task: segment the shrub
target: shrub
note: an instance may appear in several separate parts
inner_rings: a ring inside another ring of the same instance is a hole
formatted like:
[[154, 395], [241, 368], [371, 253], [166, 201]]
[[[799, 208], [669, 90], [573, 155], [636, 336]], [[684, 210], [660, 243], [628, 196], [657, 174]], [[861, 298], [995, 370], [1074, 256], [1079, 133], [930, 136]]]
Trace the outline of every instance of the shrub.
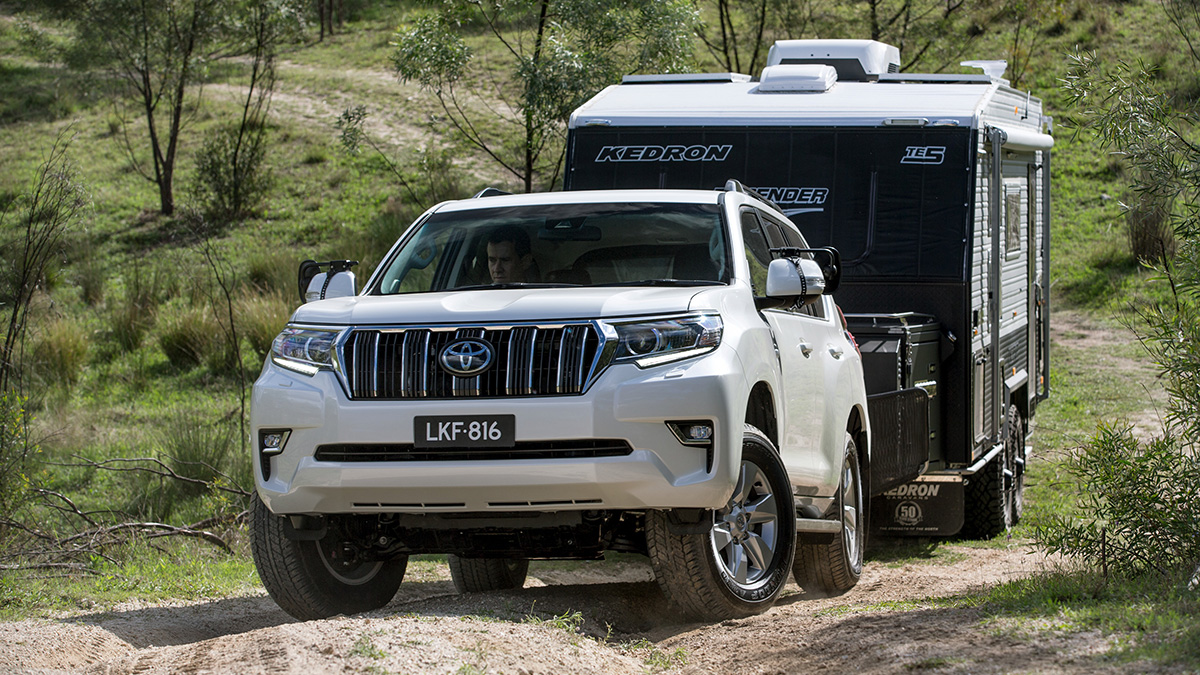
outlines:
[[253, 287], [263, 294], [287, 294], [290, 298], [297, 295], [297, 272], [300, 259], [293, 255], [280, 253], [279, 249], [258, 249], [248, 254], [246, 262], [246, 278]]
[[[28, 477], [31, 461], [38, 451], [37, 446], [30, 441], [24, 407], [24, 399], [11, 393], [0, 394], [0, 520], [9, 521], [17, 511], [33, 497]], [[0, 547], [4, 543], [9, 528], [0, 525]]]
[[197, 198], [207, 216], [218, 223], [228, 223], [250, 215], [259, 205], [270, 188], [270, 176], [265, 166], [265, 157], [267, 147], [265, 129], [259, 125], [252, 125], [242, 131], [236, 126], [224, 126], [210, 133], [197, 154], [197, 166], [195, 188]]
[[1168, 435], [1145, 442], [1134, 438], [1131, 427], [1102, 424], [1094, 438], [1068, 458], [1067, 469], [1078, 481], [1079, 518], [1054, 514], [1036, 533], [1050, 553], [1061, 553], [1107, 573], [1135, 576], [1149, 571], [1174, 576], [1189, 570], [1200, 561], [1200, 513], [1194, 500], [1200, 492], [1200, 460], [1175, 438]]
[[1147, 193], [1134, 197], [1128, 207], [1126, 214], [1130, 251], [1139, 261], [1157, 265], [1166, 265], [1175, 257], [1176, 241], [1170, 219], [1170, 202], [1164, 199]]
[[132, 472], [130, 498], [124, 509], [139, 518], [148, 518], [165, 521], [194, 502], [197, 498], [209, 494], [214, 483], [248, 485], [248, 463], [238, 461], [236, 428], [224, 422], [215, 422], [193, 411], [176, 410], [164, 421], [158, 436], [159, 447], [155, 457], [180, 478], [167, 477], [159, 465], [150, 462], [142, 466], [146, 471]]
[[[177, 474], [195, 480], [211, 483], [222, 477], [233, 464], [232, 460], [236, 452], [236, 430], [227, 424], [215, 423], [194, 413], [182, 411], [174, 414], [167, 422], [160, 433], [162, 458]], [[177, 487], [178, 495], [195, 496], [204, 492], [206, 486], [184, 482]]]
[[72, 385], [76, 383], [87, 361], [89, 344], [89, 335], [75, 320], [68, 318], [60, 318], [51, 322], [39, 331], [32, 351], [37, 375], [42, 382]]
[[134, 303], [122, 302], [113, 306], [110, 310], [108, 316], [110, 330], [114, 339], [121, 348], [126, 351], [135, 351], [142, 343], [146, 333], [153, 325], [153, 315]]
[[123, 278], [124, 288], [122, 299], [111, 304], [109, 312], [109, 326], [115, 340], [126, 351], [134, 351], [142, 344], [145, 334], [153, 327], [157, 308], [164, 294], [165, 273], [159, 269], [150, 270], [139, 262], [135, 261], [130, 268], [130, 273]]
[[221, 348], [222, 329], [207, 306], [187, 308], [179, 312], [164, 313], [158, 323], [158, 343], [164, 354], [172, 365], [179, 368], [191, 368], [204, 362], [215, 348]]
[[214, 373], [223, 374], [234, 373], [238, 371], [240, 355], [240, 350], [235, 348], [231, 342], [225, 328], [221, 326], [221, 322], [216, 322], [217, 331], [203, 356], [205, 365]]
[[273, 341], [286, 324], [296, 303], [279, 293], [263, 294], [254, 293], [240, 296], [235, 309], [239, 330], [249, 344], [258, 362], [264, 360], [269, 352]]
[[76, 283], [80, 290], [81, 298], [87, 306], [98, 306], [104, 299], [107, 276], [107, 267], [104, 262], [96, 258], [90, 258], [77, 266], [75, 276]]

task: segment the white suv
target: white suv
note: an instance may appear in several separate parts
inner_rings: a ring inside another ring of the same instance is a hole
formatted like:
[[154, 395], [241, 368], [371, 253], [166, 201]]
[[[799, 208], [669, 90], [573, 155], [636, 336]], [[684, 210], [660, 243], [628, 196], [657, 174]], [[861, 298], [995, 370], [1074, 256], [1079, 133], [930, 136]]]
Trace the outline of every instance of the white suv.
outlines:
[[254, 388], [251, 417], [258, 495], [253, 514], [253, 553], [263, 584], [282, 608], [302, 620], [378, 608], [395, 594], [410, 554], [447, 553], [455, 585], [462, 592], [520, 587], [531, 558], [599, 559], [607, 550], [646, 553], [664, 593], [695, 618], [719, 619], [761, 612], [776, 600], [791, 571], [803, 587], [833, 593], [851, 587], [860, 575], [865, 533], [869, 429], [860, 355], [829, 293], [837, 285], [840, 261], [832, 249], [808, 249], [798, 229], [773, 205], [731, 180], [723, 191], [634, 190], [481, 196], [434, 206], [408, 229], [357, 295], [329, 298], [331, 288], [347, 287], [345, 260], [305, 287], [321, 299], [301, 305], [277, 340]]

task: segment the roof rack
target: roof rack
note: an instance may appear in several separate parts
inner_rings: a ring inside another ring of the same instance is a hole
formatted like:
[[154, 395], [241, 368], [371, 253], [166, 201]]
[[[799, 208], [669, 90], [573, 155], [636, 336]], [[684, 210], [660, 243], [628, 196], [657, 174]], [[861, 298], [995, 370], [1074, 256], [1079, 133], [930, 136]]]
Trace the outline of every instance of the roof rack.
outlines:
[[512, 193], [500, 190], [493, 187], [488, 187], [475, 194], [472, 198], [473, 199], [496, 196], [511, 195]]
[[725, 185], [722, 189], [728, 192], [737, 192], [748, 195], [765, 203], [771, 206], [782, 213], [782, 208], [772, 200], [767, 198], [752, 188], [746, 186], [736, 179], [728, 179]]

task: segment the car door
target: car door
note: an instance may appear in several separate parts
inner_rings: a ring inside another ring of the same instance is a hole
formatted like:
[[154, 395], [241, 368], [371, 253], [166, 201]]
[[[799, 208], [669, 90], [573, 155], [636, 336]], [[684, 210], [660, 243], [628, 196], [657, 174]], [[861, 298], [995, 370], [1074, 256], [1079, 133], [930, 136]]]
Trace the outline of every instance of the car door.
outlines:
[[[851, 405], [847, 397], [847, 378], [861, 382], [861, 377], [850, 364], [855, 355], [851, 353], [855, 348], [847, 337], [836, 304], [831, 296], [822, 296], [819, 300], [796, 310], [808, 319], [803, 319], [805, 334], [820, 346], [820, 361], [823, 373], [821, 437], [818, 442], [820, 450], [814, 460], [815, 471], [825, 471], [824, 486], [830, 490], [836, 489], [840, 477], [844, 448], [844, 438]], [[785, 223], [775, 223], [790, 248], [809, 248], [798, 229]], [[765, 215], [768, 222], [768, 235], [772, 232], [770, 215]]]
[[[825, 413], [825, 369], [823, 365], [825, 345], [818, 321], [804, 307], [784, 307], [762, 311], [763, 315], [771, 329], [778, 349], [782, 375], [778, 397], [784, 409], [778, 411], [780, 452], [793, 484], [824, 484], [828, 461], [820, 457]], [[779, 226], [769, 221], [755, 209], [747, 207], [740, 212], [742, 231], [755, 296], [765, 296], [766, 271], [772, 257], [769, 249], [787, 245], [782, 236]]]

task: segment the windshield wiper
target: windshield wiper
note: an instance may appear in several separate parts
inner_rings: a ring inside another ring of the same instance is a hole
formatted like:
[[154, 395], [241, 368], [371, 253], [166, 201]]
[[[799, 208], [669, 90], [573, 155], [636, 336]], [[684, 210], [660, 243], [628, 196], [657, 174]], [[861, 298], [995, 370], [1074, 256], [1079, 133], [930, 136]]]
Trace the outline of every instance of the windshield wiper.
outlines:
[[657, 278], [623, 282], [615, 282], [599, 284], [593, 284], [593, 286], [602, 287], [625, 286], [648, 286], [671, 287], [686, 287], [713, 286], [724, 285], [724, 283], [719, 281], [664, 278]]
[[535, 288], [559, 288], [579, 286], [579, 284], [561, 283], [525, 282], [509, 282], [511, 283], [488, 284], [484, 284], [456, 287], [444, 289], [446, 291], [483, 290], [496, 289]]

